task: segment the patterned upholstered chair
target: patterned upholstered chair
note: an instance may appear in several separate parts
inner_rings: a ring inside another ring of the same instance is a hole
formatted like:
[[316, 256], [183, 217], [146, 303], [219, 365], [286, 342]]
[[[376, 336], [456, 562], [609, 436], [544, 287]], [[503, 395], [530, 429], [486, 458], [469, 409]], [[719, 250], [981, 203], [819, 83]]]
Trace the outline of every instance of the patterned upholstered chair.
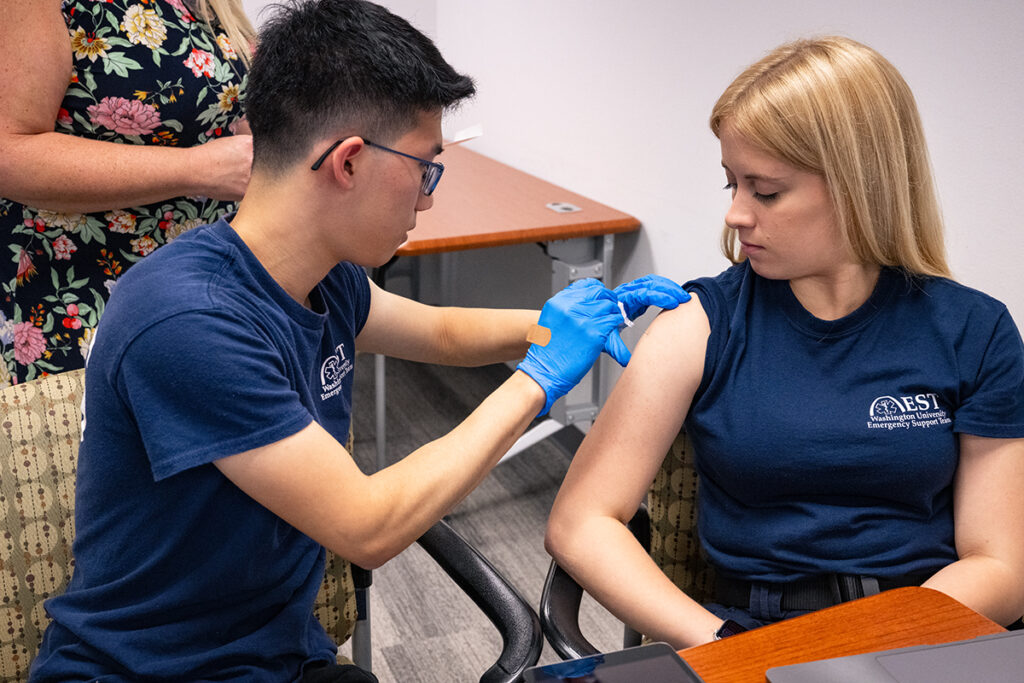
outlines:
[[[691, 443], [682, 430], [674, 441], [649, 489], [647, 507], [642, 506], [629, 524], [631, 530], [666, 575], [683, 591], [698, 602], [709, 601], [713, 590], [714, 573], [703, 557], [696, 531], [696, 505], [698, 482], [694, 466]], [[565, 660], [596, 654], [600, 651], [589, 642], [580, 630], [578, 616], [583, 590], [568, 573], [552, 560], [542, 593], [540, 615], [544, 634], [554, 650]], [[624, 637], [624, 647], [640, 645], [642, 636], [626, 626]]]
[[2, 599], [0, 606], [0, 681], [18, 681], [26, 679], [29, 665], [37, 650], [48, 620], [43, 608], [43, 600], [62, 591], [73, 568], [71, 545], [74, 535], [73, 517], [76, 462], [80, 430], [79, 408], [82, 397], [84, 372], [74, 371], [3, 389], [0, 393], [0, 518], [4, 525], [0, 551], [0, 580]]
[[[0, 682], [25, 681], [49, 620], [43, 606], [44, 600], [63, 591], [73, 569], [72, 544], [74, 536], [74, 493], [84, 372], [78, 369], [0, 390], [0, 520], [4, 521], [0, 543]], [[444, 522], [439, 522], [418, 541], [485, 613], [500, 632], [504, 647], [497, 661], [480, 679], [489, 683], [510, 683], [537, 661], [543, 644], [538, 617], [518, 592], [481, 555]], [[357, 589], [349, 563], [328, 552], [326, 575], [315, 604], [315, 613], [336, 642], [343, 643], [357, 628], [368, 628], [365, 609], [360, 615], [357, 605], [366, 605], [365, 585]]]

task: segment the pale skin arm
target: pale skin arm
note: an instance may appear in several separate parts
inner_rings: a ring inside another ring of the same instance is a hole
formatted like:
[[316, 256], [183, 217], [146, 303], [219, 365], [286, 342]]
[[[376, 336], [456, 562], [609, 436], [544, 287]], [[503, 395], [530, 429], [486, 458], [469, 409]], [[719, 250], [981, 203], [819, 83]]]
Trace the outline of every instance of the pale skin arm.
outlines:
[[956, 549], [960, 559], [942, 569], [923, 584], [946, 593], [1001, 625], [1007, 625], [1024, 615], [1024, 439], [998, 439], [960, 434], [960, 461], [954, 484], [954, 516]]
[[[475, 488], [526, 428], [544, 404], [544, 390], [526, 374], [517, 371], [450, 433], [418, 449], [395, 464], [369, 476], [363, 474], [343, 446], [315, 422], [294, 435], [273, 444], [219, 460], [214, 464], [248, 495], [321, 544], [362, 567], [374, 569], [404, 550]], [[357, 349], [386, 353], [418, 361], [474, 365], [516, 358], [527, 352], [526, 329], [538, 320], [538, 311], [443, 309], [426, 306], [391, 294], [372, 286], [371, 314], [357, 340]]]
[[700, 381], [710, 325], [696, 295], [690, 302], [660, 314], [638, 343], [631, 360], [573, 460], [554, 503], [548, 523], [545, 545], [550, 554], [597, 600], [619, 618], [655, 640], [664, 640], [679, 649], [710, 641], [723, 621], [684, 594], [669, 580], [625, 526], [638, 507], [681, 426]]
[[530, 347], [526, 337], [527, 329], [539, 319], [539, 311], [519, 309], [484, 309], [428, 306], [383, 290], [370, 281], [371, 297], [370, 317], [356, 341], [357, 350], [411, 360], [438, 364], [471, 367], [522, 358]]
[[60, 10], [60, 0], [6, 0], [0, 4], [0, 44], [23, 47], [8, 50], [0, 64], [0, 176], [0, 196], [34, 207], [66, 212], [92, 212], [142, 205], [180, 196], [201, 195], [224, 200], [238, 200], [248, 184], [252, 153], [251, 135], [227, 136], [190, 148], [122, 144], [85, 139], [52, 130], [72, 72], [72, 55], [69, 34]]

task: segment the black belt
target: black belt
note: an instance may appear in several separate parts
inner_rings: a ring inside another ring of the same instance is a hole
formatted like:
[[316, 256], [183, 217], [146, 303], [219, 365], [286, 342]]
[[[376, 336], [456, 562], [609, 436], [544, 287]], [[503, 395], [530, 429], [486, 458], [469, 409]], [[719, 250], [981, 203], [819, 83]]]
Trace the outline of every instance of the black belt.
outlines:
[[758, 583], [717, 576], [715, 582], [714, 601], [722, 605], [747, 609], [750, 605], [751, 590], [758, 586], [782, 590], [781, 610], [817, 610], [891, 589], [902, 587], [920, 585], [928, 576], [912, 575], [890, 578], [879, 578], [840, 574], [831, 574], [813, 578], [785, 583]]

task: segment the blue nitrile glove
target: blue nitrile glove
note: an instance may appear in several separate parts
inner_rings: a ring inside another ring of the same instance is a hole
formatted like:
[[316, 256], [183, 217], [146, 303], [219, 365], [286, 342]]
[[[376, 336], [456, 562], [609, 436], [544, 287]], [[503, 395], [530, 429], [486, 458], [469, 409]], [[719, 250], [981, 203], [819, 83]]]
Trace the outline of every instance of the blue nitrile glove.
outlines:
[[553, 403], [576, 385], [587, 373], [604, 350], [623, 366], [629, 361], [630, 353], [617, 332], [623, 321], [615, 295], [595, 279], [577, 280], [548, 300], [542, 309], [538, 324], [549, 329], [551, 334], [550, 341], [544, 346], [534, 343], [516, 369], [523, 371], [538, 383], [546, 394], [545, 406], [538, 415], [547, 413]]
[[671, 310], [690, 299], [690, 295], [679, 285], [673, 281], [662, 276], [651, 274], [620, 285], [613, 290], [618, 300], [623, 303], [626, 315], [632, 320], [642, 315], [651, 304], [666, 310]]

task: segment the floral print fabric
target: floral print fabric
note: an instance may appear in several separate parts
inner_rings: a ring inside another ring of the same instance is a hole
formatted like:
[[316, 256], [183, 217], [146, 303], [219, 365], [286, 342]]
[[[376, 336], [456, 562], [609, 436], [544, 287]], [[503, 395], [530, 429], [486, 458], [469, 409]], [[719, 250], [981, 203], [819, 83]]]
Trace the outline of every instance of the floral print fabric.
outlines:
[[[246, 81], [243, 63], [225, 34], [194, 16], [183, 0], [83, 0], [64, 2], [62, 10], [69, 29], [69, 48], [73, 54], [73, 73], [53, 129], [59, 132], [121, 144], [191, 146], [231, 133], [242, 116], [241, 103]], [[113, 207], [108, 211], [90, 214], [69, 214], [31, 208], [0, 197], [0, 233], [10, 248], [0, 252], [0, 386], [31, 380], [41, 375], [82, 367], [86, 349], [112, 288], [129, 267], [181, 233], [234, 210], [233, 204], [200, 197], [182, 197], [142, 207]], [[102, 157], [90, 161], [102, 167]]]

